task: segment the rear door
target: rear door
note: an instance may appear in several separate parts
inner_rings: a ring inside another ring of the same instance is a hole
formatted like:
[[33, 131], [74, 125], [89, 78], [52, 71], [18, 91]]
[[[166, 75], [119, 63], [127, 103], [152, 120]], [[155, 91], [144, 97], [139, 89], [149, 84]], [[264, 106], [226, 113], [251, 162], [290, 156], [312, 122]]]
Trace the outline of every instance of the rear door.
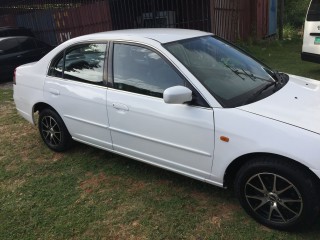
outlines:
[[48, 75], [45, 82], [44, 91], [45, 100], [57, 111], [64, 121], [72, 137], [79, 141], [98, 147], [106, 149], [112, 149], [111, 137], [108, 123], [108, 119], [106, 106], [107, 96], [107, 88], [104, 81], [104, 73], [105, 57], [107, 50], [107, 44], [103, 43], [88, 43], [73, 46], [58, 54], [51, 64]]
[[[214, 144], [214, 130], [213, 111], [192, 87], [172, 65], [158, 52], [146, 46], [122, 43], [114, 43], [113, 50], [113, 74], [111, 83], [114, 87], [108, 89], [107, 102], [109, 121], [112, 137], [114, 150], [123, 154], [135, 157], [141, 160], [198, 178], [204, 179], [209, 177], [213, 158]], [[187, 86], [192, 90], [197, 101], [186, 104], [166, 104], [163, 99], [163, 91], [167, 88], [179, 85]]]
[[309, 7], [306, 18], [305, 22], [304, 35], [302, 53], [301, 58], [302, 56], [302, 60], [320, 63], [320, 0], [312, 0]]

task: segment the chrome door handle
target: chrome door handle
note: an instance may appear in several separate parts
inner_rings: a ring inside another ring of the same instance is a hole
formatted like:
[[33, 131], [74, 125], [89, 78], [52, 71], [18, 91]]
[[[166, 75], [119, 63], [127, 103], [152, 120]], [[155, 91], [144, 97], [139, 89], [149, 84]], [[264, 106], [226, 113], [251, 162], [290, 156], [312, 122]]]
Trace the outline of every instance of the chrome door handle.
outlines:
[[60, 94], [59, 90], [50, 88], [49, 91], [51, 94], [56, 95], [60, 95]]
[[114, 108], [121, 111], [129, 111], [128, 105], [127, 107], [126, 105], [119, 103], [114, 103], [112, 104], [113, 108]]

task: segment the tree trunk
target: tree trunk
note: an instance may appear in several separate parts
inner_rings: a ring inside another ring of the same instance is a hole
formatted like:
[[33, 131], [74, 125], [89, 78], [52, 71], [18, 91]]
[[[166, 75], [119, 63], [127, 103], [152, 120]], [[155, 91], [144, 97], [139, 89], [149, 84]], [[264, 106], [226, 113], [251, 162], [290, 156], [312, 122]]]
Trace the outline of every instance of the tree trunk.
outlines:
[[283, 40], [283, 35], [284, 19], [284, 1], [286, 0], [278, 0], [280, 1], [279, 5], [280, 3], [279, 19], [279, 40]]

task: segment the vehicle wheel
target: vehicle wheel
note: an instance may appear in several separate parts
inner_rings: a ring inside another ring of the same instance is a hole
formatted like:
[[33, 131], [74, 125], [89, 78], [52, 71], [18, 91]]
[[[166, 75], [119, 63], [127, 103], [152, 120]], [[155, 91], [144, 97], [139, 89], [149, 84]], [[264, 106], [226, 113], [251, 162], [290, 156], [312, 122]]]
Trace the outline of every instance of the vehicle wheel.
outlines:
[[260, 159], [256, 159], [247, 163], [241, 168], [236, 177], [235, 184], [235, 188], [236, 194], [242, 206], [248, 214], [252, 216], [255, 220], [268, 227], [281, 230], [293, 230], [298, 228], [302, 228], [313, 222], [317, 216], [319, 211], [319, 199], [317, 189], [317, 185], [312, 176], [306, 171], [294, 163], [290, 163], [286, 160], [269, 157], [265, 157]]
[[54, 111], [50, 109], [44, 109], [44, 110], [40, 112], [39, 116], [38, 125], [39, 131], [42, 138], [46, 145], [51, 149], [58, 152], [64, 151], [70, 148], [72, 143], [72, 139], [63, 121], [59, 115]]

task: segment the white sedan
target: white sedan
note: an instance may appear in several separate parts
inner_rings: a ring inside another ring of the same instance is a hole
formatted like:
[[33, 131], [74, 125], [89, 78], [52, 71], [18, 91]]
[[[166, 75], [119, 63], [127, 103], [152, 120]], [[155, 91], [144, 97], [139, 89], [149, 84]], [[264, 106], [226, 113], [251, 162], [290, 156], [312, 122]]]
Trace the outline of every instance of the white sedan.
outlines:
[[38, 128], [45, 145], [55, 151], [63, 151], [69, 148], [74, 140], [160, 167], [221, 187], [233, 186], [243, 208], [257, 221], [271, 228], [288, 230], [309, 225], [315, 220], [319, 212], [320, 142], [320, 85], [318, 81], [276, 72], [231, 44], [212, 34], [198, 31], [175, 29], [138, 29], [92, 34], [72, 39], [60, 45], [37, 62], [18, 67], [15, 72], [14, 99], [18, 112], [31, 123], [35, 124], [34, 113], [39, 112]]

